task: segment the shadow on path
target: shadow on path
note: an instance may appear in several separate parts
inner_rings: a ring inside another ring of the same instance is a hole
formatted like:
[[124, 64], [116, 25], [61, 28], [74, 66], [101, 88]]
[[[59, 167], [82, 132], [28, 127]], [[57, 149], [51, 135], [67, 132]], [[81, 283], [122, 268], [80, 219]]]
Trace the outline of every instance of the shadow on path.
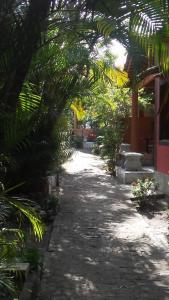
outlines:
[[[46, 253], [43, 278], [39, 299], [48, 300], [131, 300], [140, 299], [165, 300], [169, 299], [169, 276], [168, 251], [159, 243], [161, 242], [153, 238], [152, 233], [142, 217], [138, 214], [126, 196], [126, 187], [118, 185], [110, 176], [106, 175], [102, 167], [102, 161], [89, 154], [79, 152], [75, 158], [67, 168], [67, 173], [64, 178], [61, 210], [59, 214], [56, 218], [48, 252]], [[82, 161], [81, 168], [78, 164]]]

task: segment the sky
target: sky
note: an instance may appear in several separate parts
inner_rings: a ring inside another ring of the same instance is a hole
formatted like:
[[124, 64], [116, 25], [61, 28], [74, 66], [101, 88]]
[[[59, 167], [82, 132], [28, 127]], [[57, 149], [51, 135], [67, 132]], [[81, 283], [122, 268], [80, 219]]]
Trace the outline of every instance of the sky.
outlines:
[[98, 49], [99, 55], [103, 55], [105, 50], [108, 48], [110, 52], [116, 56], [115, 63], [116, 67], [120, 67], [118, 68], [123, 69], [124, 65], [126, 61], [126, 59], [127, 53], [125, 49], [117, 40], [113, 40], [109, 46], [108, 47], [104, 47], [100, 49]]
[[115, 65], [118, 67], [122, 68], [124, 65], [126, 61], [127, 54], [126, 50], [118, 41], [114, 40], [112, 43], [112, 46], [110, 47], [110, 51], [117, 56], [116, 60], [115, 61]]

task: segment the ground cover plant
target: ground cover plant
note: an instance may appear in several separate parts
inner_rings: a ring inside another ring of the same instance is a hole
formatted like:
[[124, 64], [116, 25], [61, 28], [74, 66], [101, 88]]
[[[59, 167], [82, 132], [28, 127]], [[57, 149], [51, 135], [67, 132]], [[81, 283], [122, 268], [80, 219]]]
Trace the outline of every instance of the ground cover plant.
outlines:
[[141, 207], [147, 204], [149, 204], [148, 201], [150, 202], [150, 201], [152, 197], [150, 196], [154, 196], [158, 194], [157, 193], [159, 186], [158, 182], [153, 178], [145, 178], [143, 179], [139, 179], [136, 181], [132, 183], [132, 195], [134, 196], [133, 200], [134, 198], [140, 207]]

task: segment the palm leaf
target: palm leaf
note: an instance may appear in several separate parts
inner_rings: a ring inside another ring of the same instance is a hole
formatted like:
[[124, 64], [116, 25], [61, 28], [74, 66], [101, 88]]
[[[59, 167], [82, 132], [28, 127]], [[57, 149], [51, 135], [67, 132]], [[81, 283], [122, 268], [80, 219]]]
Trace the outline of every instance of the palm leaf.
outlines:
[[81, 104], [78, 102], [80, 101], [76, 102], [78, 101], [73, 101], [73, 102], [70, 107], [72, 109], [76, 116], [78, 120], [78, 121], [82, 121], [84, 119], [85, 115], [85, 111]]
[[25, 84], [19, 98], [19, 103], [16, 112], [12, 113], [8, 113], [7, 115], [2, 116], [2, 122], [4, 138], [4, 146], [7, 152], [14, 148], [18, 151], [22, 151], [20, 150], [27, 149], [30, 145], [30, 141], [28, 136], [35, 124], [38, 118], [34, 116], [38, 114], [40, 109], [42, 100], [41, 96], [37, 95], [33, 90], [35, 87], [31, 84], [25, 83]]
[[17, 109], [21, 109], [23, 111], [31, 112], [35, 110], [35, 109], [39, 109], [41, 102], [41, 96], [34, 93], [32, 87], [33, 89], [33, 85], [26, 83], [23, 88], [22, 92], [20, 93], [19, 100], [19, 108]]
[[[3, 204], [7, 206], [7, 208], [13, 207], [20, 211], [23, 215], [25, 215], [31, 224], [34, 232], [35, 236], [37, 236], [39, 240], [41, 240], [45, 229], [44, 226], [44, 225], [38, 216], [33, 208], [33, 202], [27, 199], [19, 197], [13, 197], [9, 196], [8, 193], [16, 189], [24, 184], [25, 183], [20, 183], [10, 188], [2, 190], [0, 194], [0, 204]], [[18, 232], [16, 231], [17, 234], [20, 234], [19, 230]]]
[[24, 215], [25, 215], [31, 224], [33, 229], [33, 232], [38, 239], [41, 240], [43, 236], [45, 228], [44, 225], [38, 216], [35, 211], [32, 207], [28, 206], [30, 202], [31, 205], [31, 202], [22, 198], [14, 197], [8, 197], [8, 202], [9, 200], [10, 205], [18, 209]]
[[154, 59], [156, 65], [159, 65], [163, 72], [168, 76], [169, 68], [169, 22], [168, 17], [169, 9], [169, 5], [168, 1], [159, 1], [161, 0], [152, 1], [152, 0], [148, 2], [144, 0], [138, 3], [138, 10], [133, 13], [133, 17], [130, 22], [130, 29], [133, 36], [141, 45], [148, 55], [149, 59]]
[[96, 22], [97, 28], [100, 33], [105, 37], [109, 37], [113, 32], [116, 32], [117, 28], [116, 29], [117, 23], [114, 21], [116, 20], [101, 18], [103, 19], [98, 19]]
[[128, 80], [128, 76], [127, 72], [119, 70], [119, 69], [113, 66], [114, 67], [107, 66], [105, 62], [103, 61], [97, 61], [96, 64], [92, 64], [94, 65], [93, 71], [94, 69], [94, 75], [96, 72], [97, 76], [98, 76], [105, 81], [111, 83], [109, 84], [113, 84], [115, 83], [120, 86], [127, 84]]
[[8, 276], [5, 271], [0, 270], [0, 291], [4, 290], [2, 289], [8, 290], [11, 294], [15, 294], [15, 288], [14, 283], [11, 276]]

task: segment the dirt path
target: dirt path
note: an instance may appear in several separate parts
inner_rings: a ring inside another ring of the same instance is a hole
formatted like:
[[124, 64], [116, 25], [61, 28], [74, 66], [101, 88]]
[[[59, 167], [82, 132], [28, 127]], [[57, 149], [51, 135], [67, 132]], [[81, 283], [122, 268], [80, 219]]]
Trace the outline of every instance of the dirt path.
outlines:
[[64, 178], [60, 213], [56, 218], [52, 235], [48, 251], [45, 256], [44, 271], [39, 299], [44, 300], [141, 300], [149, 299], [154, 300], [165, 300], [169, 299], [169, 264], [168, 260], [169, 254], [167, 238], [168, 227], [165, 222], [161, 224], [157, 224], [146, 222], [146, 219], [137, 213], [130, 200], [127, 200], [127, 190], [125, 186], [119, 185], [103, 170], [103, 162], [98, 158], [87, 153], [77, 152], [72, 159], [66, 166], [67, 174]]

